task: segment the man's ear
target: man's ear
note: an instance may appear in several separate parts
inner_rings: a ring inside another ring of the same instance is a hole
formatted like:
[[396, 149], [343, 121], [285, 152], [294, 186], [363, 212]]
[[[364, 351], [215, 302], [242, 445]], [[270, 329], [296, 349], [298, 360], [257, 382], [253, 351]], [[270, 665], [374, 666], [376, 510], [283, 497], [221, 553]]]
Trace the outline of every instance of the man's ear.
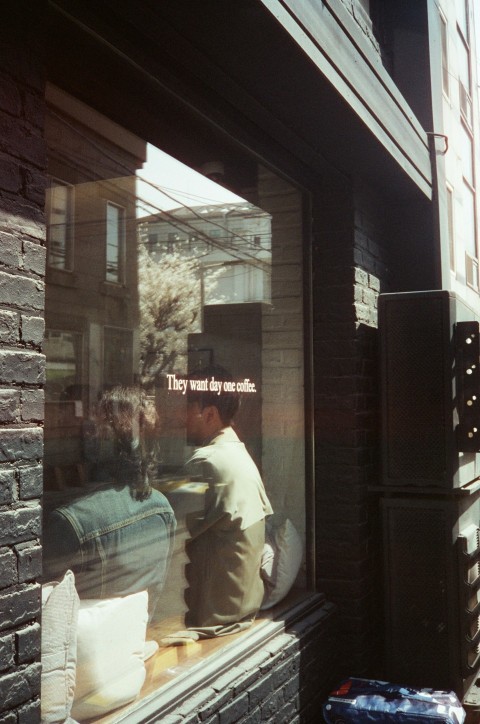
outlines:
[[205, 407], [202, 412], [203, 418], [206, 424], [209, 425], [216, 424], [220, 421], [220, 417], [217, 409], [214, 405], [210, 405]]

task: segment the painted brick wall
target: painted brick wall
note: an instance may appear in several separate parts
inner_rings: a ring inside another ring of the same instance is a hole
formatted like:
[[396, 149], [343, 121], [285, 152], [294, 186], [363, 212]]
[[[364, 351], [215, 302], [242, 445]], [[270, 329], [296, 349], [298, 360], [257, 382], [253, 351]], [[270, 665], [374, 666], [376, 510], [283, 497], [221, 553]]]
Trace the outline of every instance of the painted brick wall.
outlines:
[[311, 615], [292, 627], [285, 633], [277, 635], [261, 649], [213, 681], [210, 685], [191, 697], [174, 711], [158, 720], [165, 724], [254, 724], [258, 722], [268, 722], [272, 724], [294, 724], [310, 722], [317, 724], [322, 721], [321, 707], [333, 683], [335, 667], [333, 656], [336, 649], [335, 610], [331, 604], [326, 604]]
[[377, 299], [379, 291], [388, 291], [388, 276], [381, 210], [384, 206], [382, 199], [365, 189], [355, 192], [346, 185], [344, 189], [323, 193], [316, 201], [314, 212], [314, 339], [316, 474], [317, 586], [339, 606], [340, 619], [339, 647], [345, 662], [344, 674], [365, 673], [380, 659], [381, 645], [379, 638], [381, 630], [380, 561], [377, 499], [367, 489], [378, 481], [378, 419], [379, 410], [377, 356]]
[[4, 724], [25, 724], [38, 721], [40, 714], [40, 624], [40, 585], [36, 583], [41, 571], [40, 543], [41, 513], [39, 500], [42, 487], [42, 437], [44, 360], [42, 354], [45, 250], [44, 195], [45, 146], [43, 140], [43, 111], [44, 79], [42, 73], [41, 49], [37, 45], [43, 2], [28, 7], [29, 23], [25, 23], [27, 7], [20, 1], [5, 13], [2, 31], [2, 70], [0, 74], [0, 426], [0, 721]]

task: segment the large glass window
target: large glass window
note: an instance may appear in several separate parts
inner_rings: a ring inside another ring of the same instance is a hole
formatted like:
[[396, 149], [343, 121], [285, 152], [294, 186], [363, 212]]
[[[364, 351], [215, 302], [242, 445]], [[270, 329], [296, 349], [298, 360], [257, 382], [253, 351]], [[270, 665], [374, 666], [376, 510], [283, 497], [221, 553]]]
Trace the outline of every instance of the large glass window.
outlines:
[[[71, 569], [81, 602], [82, 627], [103, 611], [115, 635], [115, 653], [99, 674], [92, 660], [98, 654], [106, 662], [105, 627], [79, 648], [81, 679], [72, 716], [78, 720], [96, 718], [139, 697], [149, 695], [185, 667], [227, 644], [301, 596], [305, 585], [305, 493], [302, 228], [302, 195], [294, 186], [237, 149], [219, 145], [228, 171], [214, 182], [90, 109], [56, 89], [49, 106], [47, 126], [51, 164], [60, 157], [75, 174], [76, 220], [73, 283], [51, 277], [46, 293], [47, 363], [44, 526], [45, 578], [58, 581]], [[126, 646], [125, 620], [145, 620], [137, 686], [120, 686], [121, 649]], [[193, 166], [207, 165], [215, 149], [198, 147]], [[114, 678], [107, 697], [103, 679]], [[119, 601], [128, 613], [112, 613]]]

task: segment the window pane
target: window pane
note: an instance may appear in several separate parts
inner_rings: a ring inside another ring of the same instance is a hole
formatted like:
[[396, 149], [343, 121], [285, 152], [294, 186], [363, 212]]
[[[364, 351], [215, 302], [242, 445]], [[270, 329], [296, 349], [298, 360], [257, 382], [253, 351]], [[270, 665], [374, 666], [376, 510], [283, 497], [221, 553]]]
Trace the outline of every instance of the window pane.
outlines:
[[[288, 595], [298, 597], [304, 585], [305, 485], [303, 341], [302, 195], [295, 187], [247, 156], [242, 162], [241, 183], [234, 176], [221, 187], [151, 145], [105, 119], [84, 106], [81, 122], [68, 115], [69, 134], [51, 133], [50, 155], [67, 160], [80, 181], [75, 185], [78, 234], [75, 249], [75, 284], [69, 286], [52, 278], [47, 287], [46, 316], [47, 399], [45, 437], [46, 488], [44, 522], [45, 578], [58, 579], [67, 568], [73, 570], [81, 599], [113, 598], [148, 591], [148, 637], [158, 643], [153, 676], [141, 693], [146, 694], [175, 676], [171, 635], [188, 627], [213, 639], [231, 625], [236, 633], [266, 615], [260, 605], [271, 606]], [[289, 541], [288, 584], [282, 589], [272, 566], [280, 540]], [[57, 110], [48, 123], [62, 124], [62, 115]], [[76, 719], [88, 718], [86, 712], [73, 709]], [[86, 159], [91, 153], [96, 162], [90, 171]], [[263, 575], [259, 564], [266, 551]], [[199, 147], [198, 156], [212, 153]], [[206, 647], [196, 643], [198, 656]]]
[[73, 187], [70, 185], [52, 178], [46, 193], [47, 227], [48, 265], [54, 268], [67, 270], [71, 268], [71, 253], [73, 214]]
[[463, 208], [462, 223], [464, 231], [465, 248], [468, 254], [473, 258], [477, 258], [477, 256], [475, 222], [475, 195], [472, 189], [471, 190], [467, 184], [463, 184]]
[[470, 135], [462, 124], [460, 124], [459, 138], [460, 142], [459, 147], [461, 158], [461, 162], [462, 174], [465, 180], [472, 186], [474, 186], [473, 163], [473, 146], [472, 139]]
[[470, 69], [470, 61], [468, 48], [464, 44], [460, 38], [457, 44], [459, 78], [460, 82], [469, 95], [471, 92]]
[[453, 206], [453, 190], [449, 187], [447, 187], [447, 204], [448, 226], [449, 247], [450, 269], [454, 271], [456, 267], [455, 260], [455, 242], [454, 229]]
[[441, 36], [442, 58], [442, 86], [445, 93], [447, 96], [449, 93], [449, 82], [448, 59], [448, 45], [447, 24], [444, 18], [441, 15], [440, 19], [441, 25]]
[[468, 41], [468, 0], [456, 0], [456, 6], [457, 22], [460, 29], [466, 41]]
[[123, 251], [124, 227], [124, 210], [108, 202], [107, 208], [106, 243], [106, 277], [107, 281], [117, 282], [121, 281], [121, 262]]

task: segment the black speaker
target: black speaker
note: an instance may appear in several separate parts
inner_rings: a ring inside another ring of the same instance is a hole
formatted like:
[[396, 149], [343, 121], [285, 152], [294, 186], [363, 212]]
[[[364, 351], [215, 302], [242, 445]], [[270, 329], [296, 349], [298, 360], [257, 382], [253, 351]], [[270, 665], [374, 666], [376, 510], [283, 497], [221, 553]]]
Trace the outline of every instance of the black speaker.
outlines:
[[384, 570], [386, 613], [386, 673], [390, 680], [412, 685], [455, 690], [461, 698], [475, 678], [479, 663], [479, 617], [480, 603], [478, 565], [479, 553], [479, 493], [468, 496], [459, 496], [455, 499], [389, 498], [382, 499], [382, 509], [384, 536]]
[[472, 387], [478, 383], [478, 368], [471, 368], [471, 360], [478, 351], [478, 319], [472, 310], [447, 290], [379, 295], [379, 322], [381, 357], [382, 457], [382, 485], [404, 489], [416, 488], [449, 491], [467, 485], [480, 475], [480, 461], [477, 452], [480, 447], [480, 417], [476, 427], [475, 420], [479, 406]]

